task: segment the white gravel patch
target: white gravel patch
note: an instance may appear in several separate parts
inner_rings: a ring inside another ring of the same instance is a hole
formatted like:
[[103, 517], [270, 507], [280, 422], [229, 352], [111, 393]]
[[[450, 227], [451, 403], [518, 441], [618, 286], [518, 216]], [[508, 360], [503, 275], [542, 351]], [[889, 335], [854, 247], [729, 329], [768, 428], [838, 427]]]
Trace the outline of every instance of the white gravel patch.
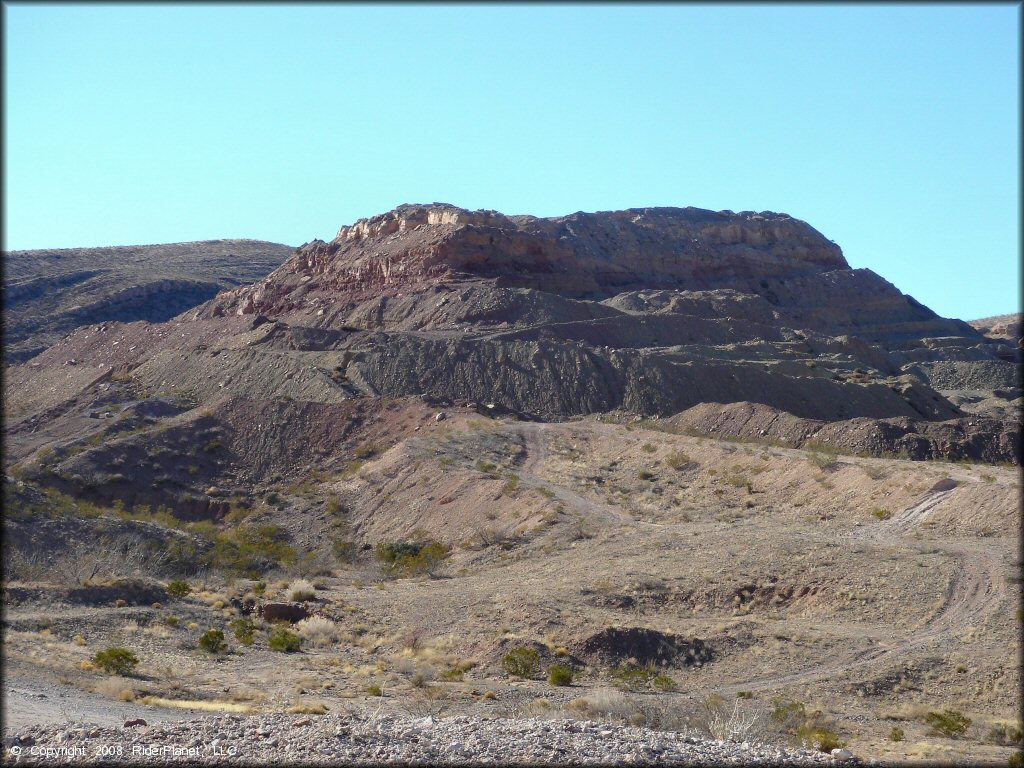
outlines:
[[[400, 764], [443, 765], [572, 764], [807, 765], [837, 764], [834, 757], [810, 749], [788, 749], [766, 744], [711, 741], [685, 734], [587, 721], [547, 719], [491, 719], [463, 716], [443, 718], [341, 713], [318, 716], [275, 714], [220, 716], [142, 726], [112, 727], [84, 723], [25, 727], [4, 739], [4, 758], [9, 764], [68, 763], [255, 763]], [[846, 759], [844, 765], [857, 764], [856, 760]]]

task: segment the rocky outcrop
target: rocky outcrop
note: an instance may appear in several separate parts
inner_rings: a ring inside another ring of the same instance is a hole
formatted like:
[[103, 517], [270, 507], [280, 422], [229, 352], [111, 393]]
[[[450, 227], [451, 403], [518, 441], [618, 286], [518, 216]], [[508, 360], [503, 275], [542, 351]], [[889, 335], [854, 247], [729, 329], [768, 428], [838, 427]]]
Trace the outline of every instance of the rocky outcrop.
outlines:
[[303, 306], [327, 293], [364, 298], [377, 292], [410, 289], [431, 282], [464, 278], [492, 279], [498, 287], [528, 287], [572, 297], [600, 297], [639, 287], [702, 288], [754, 280], [765, 274], [792, 276], [848, 267], [839, 248], [803, 222], [781, 214], [716, 212], [693, 208], [652, 208], [541, 219], [528, 216], [509, 217], [492, 211], [469, 212], [446, 204], [401, 206], [393, 211], [343, 227], [332, 242], [311, 241], [262, 283], [220, 296], [210, 312], [282, 314]]
[[918, 460], [934, 459], [1021, 463], [1021, 427], [1019, 423], [971, 416], [941, 421], [929, 421], [904, 417], [880, 419], [860, 418], [831, 422], [802, 418], [759, 403], [742, 402], [728, 404], [704, 403], [672, 417], [670, 424], [684, 431], [718, 437], [747, 439], [796, 447], [832, 448], [844, 453], [896, 457]]
[[1006, 340], [1014, 345], [1019, 346], [1024, 334], [1024, 325], [1021, 313], [994, 316], [987, 318], [969, 321], [970, 325], [988, 338], [996, 340]]

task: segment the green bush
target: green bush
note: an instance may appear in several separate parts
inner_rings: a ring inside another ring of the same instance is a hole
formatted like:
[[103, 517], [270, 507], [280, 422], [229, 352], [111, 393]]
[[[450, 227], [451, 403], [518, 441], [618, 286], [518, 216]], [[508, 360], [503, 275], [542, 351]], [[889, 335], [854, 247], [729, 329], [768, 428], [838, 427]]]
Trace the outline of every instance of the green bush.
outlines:
[[573, 680], [573, 671], [567, 666], [559, 664], [553, 664], [548, 669], [548, 681], [551, 685], [560, 686], [568, 686], [572, 684]]
[[958, 711], [947, 709], [942, 712], [929, 712], [925, 717], [925, 721], [932, 729], [933, 733], [950, 738], [956, 738], [962, 735], [973, 721]]
[[903, 729], [898, 726], [894, 726], [891, 730], [889, 736], [889, 740], [895, 742], [899, 742], [903, 741], [905, 737], [905, 733]]
[[502, 668], [508, 675], [531, 680], [537, 676], [540, 666], [540, 658], [536, 650], [524, 647], [517, 647], [508, 652], [502, 660]]
[[779, 725], [781, 730], [796, 737], [798, 742], [827, 753], [834, 749], [845, 746], [845, 742], [841, 741], [820, 710], [807, 711], [804, 704], [796, 700], [781, 698], [774, 700], [774, 708], [770, 716], [772, 721]]
[[136, 655], [126, 648], [112, 647], [95, 653], [92, 662], [95, 666], [106, 672], [114, 674], [128, 674], [135, 668], [139, 661]]
[[192, 590], [190, 585], [186, 581], [179, 579], [169, 582], [166, 588], [166, 591], [169, 596], [173, 598], [183, 598], [190, 594]]
[[244, 645], [251, 645], [254, 641], [255, 624], [249, 618], [238, 618], [231, 621], [231, 627], [237, 640]]
[[833, 750], [845, 746], [845, 742], [841, 741], [833, 730], [823, 726], [808, 723], [802, 726], [797, 731], [797, 737], [805, 744], [827, 754]]
[[375, 684], [370, 684], [366, 689], [366, 693], [371, 696], [375, 696], [378, 697], [383, 696], [383, 690], [379, 685]]
[[[643, 667], [634, 665], [623, 665], [610, 669], [610, 675], [614, 686], [623, 690], [638, 691], [647, 689], [650, 684], [660, 676], [672, 680], [666, 675], [661, 675], [655, 665], [649, 664]], [[660, 684], [665, 684], [664, 679]]]
[[1009, 768], [1024, 768], [1024, 752], [1020, 751], [1015, 751], [1008, 759], [1008, 764]]
[[278, 627], [271, 630], [268, 642], [268, 647], [272, 650], [282, 652], [296, 652], [300, 650], [301, 645], [301, 641], [300, 637], [282, 627]]
[[658, 690], [665, 692], [675, 691], [677, 688], [677, 683], [672, 677], [663, 673], [655, 676], [651, 681], [651, 686]]
[[439, 565], [448, 555], [448, 548], [437, 540], [425, 539], [416, 541], [385, 543], [378, 544], [375, 551], [376, 557], [387, 573], [394, 575], [402, 574], [406, 575], [433, 574]]
[[298, 560], [295, 550], [285, 542], [286, 530], [280, 526], [270, 524], [252, 525], [245, 522], [232, 529], [213, 535], [214, 546], [204, 555], [206, 564], [217, 570], [227, 571], [239, 576], [257, 577], [263, 570], [279, 565], [292, 565]]
[[211, 629], [202, 635], [199, 641], [199, 648], [207, 653], [216, 654], [224, 653], [227, 649], [223, 631]]

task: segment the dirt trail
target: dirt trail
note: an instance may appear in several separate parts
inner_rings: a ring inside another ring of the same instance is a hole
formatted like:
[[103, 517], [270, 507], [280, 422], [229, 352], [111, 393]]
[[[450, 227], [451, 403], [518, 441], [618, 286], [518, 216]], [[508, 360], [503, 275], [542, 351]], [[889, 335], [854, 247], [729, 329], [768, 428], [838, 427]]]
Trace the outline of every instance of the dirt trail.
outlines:
[[87, 692], [75, 687], [41, 679], [34, 671], [25, 672], [9, 668], [5, 672], [3, 691], [3, 727], [5, 735], [29, 725], [72, 722], [83, 722], [101, 725], [121, 725], [127, 720], [141, 717], [149, 723], [193, 718], [199, 714], [199, 710], [165, 709], [143, 706], [135, 703], [114, 701], [97, 694]]
[[[814, 681], [858, 667], [884, 664], [894, 657], [925, 644], [949, 644], [978, 624], [1005, 596], [1006, 583], [1001, 574], [1000, 557], [980, 542], [961, 542], [930, 540], [928, 545], [954, 556], [958, 561], [957, 569], [943, 597], [943, 604], [924, 625], [894, 639], [868, 639], [869, 647], [831, 656], [825, 661], [800, 670], [758, 678], [720, 689], [721, 693], [734, 693], [739, 690], [760, 690]], [[644, 523], [634, 520], [615, 509], [581, 496], [536, 474], [549, 456], [545, 437], [547, 424], [520, 424], [518, 430], [526, 447], [526, 456], [520, 475], [532, 484], [548, 486], [563, 501], [594, 519], [634, 527], [675, 527], [671, 524]], [[962, 482], [974, 480], [963, 474], [959, 481], [948, 479], [938, 481], [919, 501], [878, 525], [868, 529], [860, 528], [838, 537], [852, 546], [868, 540], [875, 546], [912, 546], [918, 542], [907, 536], [940, 505], [953, 495]]]
[[[930, 540], [928, 545], [955, 556], [958, 561], [957, 569], [943, 597], [943, 604], [924, 625], [894, 640], [874, 640], [870, 647], [834, 656], [823, 662], [791, 673], [763, 677], [721, 690], [730, 693], [740, 690], [760, 690], [789, 684], [810, 682], [857, 667], [887, 663], [891, 658], [924, 644], [944, 645], [958, 642], [957, 638], [977, 625], [1005, 596], [1006, 584], [1000, 573], [1000, 558], [982, 543]], [[937, 506], [950, 497], [956, 489], [943, 482], [937, 484], [919, 501], [888, 520], [888, 525], [865, 530], [861, 529], [842, 537], [852, 545], [860, 541], [869, 540], [874, 544], [913, 545], [917, 541], [904, 535], [922, 522]]]
[[520, 482], [527, 487], [545, 487], [555, 494], [556, 498], [567, 506], [583, 512], [587, 518], [597, 521], [636, 528], [645, 525], [620, 511], [582, 496], [563, 486], [540, 476], [535, 471], [547, 461], [549, 455], [546, 440], [548, 425], [543, 423], [525, 423], [517, 425], [517, 431], [523, 440], [525, 449], [525, 459], [519, 470]]

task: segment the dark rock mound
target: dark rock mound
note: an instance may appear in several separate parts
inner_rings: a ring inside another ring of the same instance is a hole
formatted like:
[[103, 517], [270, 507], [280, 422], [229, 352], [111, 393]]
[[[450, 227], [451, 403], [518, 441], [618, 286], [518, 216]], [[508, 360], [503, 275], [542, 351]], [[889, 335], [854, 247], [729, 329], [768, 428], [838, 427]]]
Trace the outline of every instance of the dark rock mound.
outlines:
[[598, 660], [607, 664], [618, 664], [628, 660], [643, 666], [651, 663], [661, 666], [688, 666], [710, 662], [713, 658], [712, 649], [701, 639], [686, 639], [647, 628], [635, 627], [609, 627], [587, 638], [580, 646], [579, 652], [581, 656]]

